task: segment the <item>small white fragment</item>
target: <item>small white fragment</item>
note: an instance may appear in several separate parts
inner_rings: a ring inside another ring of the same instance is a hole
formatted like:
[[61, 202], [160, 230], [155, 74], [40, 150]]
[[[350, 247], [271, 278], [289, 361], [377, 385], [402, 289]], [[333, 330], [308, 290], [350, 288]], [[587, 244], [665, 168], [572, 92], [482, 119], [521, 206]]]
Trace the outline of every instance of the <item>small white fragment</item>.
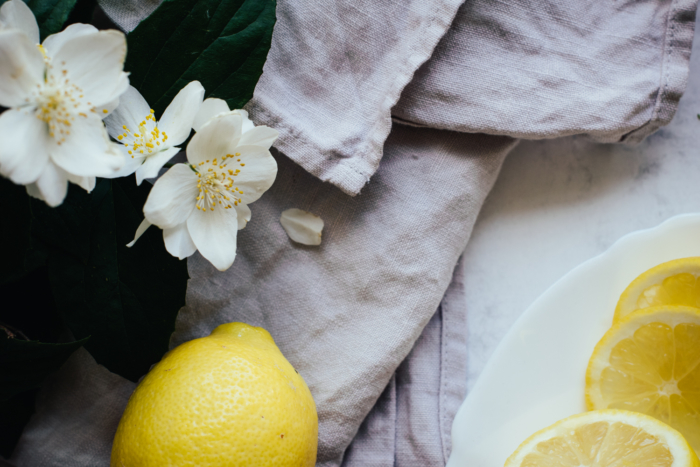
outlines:
[[322, 230], [324, 226], [323, 220], [319, 217], [309, 212], [294, 208], [283, 211], [281, 215], [280, 222], [288, 235], [293, 241], [306, 245], [320, 245], [322, 238]]

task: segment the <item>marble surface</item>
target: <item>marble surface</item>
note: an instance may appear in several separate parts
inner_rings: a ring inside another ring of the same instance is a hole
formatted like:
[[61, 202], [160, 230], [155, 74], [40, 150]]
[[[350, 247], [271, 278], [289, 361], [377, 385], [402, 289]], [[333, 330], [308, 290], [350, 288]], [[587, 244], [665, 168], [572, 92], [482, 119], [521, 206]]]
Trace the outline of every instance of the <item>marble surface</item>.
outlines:
[[[545, 141], [524, 141], [508, 156], [501, 173], [481, 212], [465, 254], [465, 275], [468, 310], [468, 388], [472, 387], [497, 345], [514, 322], [541, 293], [574, 267], [606, 250], [618, 239], [629, 232], [652, 227], [677, 214], [700, 211], [700, 106], [700, 33], [695, 36], [688, 86], [673, 122], [636, 146], [597, 144], [579, 136]], [[696, 31], [700, 32], [700, 24], [696, 23]]]

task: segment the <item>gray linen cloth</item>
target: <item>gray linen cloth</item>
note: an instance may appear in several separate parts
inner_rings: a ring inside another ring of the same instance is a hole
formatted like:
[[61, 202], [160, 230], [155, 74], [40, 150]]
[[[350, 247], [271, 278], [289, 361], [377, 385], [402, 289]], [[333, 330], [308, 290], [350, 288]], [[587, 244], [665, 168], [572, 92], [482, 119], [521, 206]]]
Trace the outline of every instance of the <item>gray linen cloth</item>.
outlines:
[[[507, 152], [517, 143], [512, 137], [544, 138], [581, 133], [606, 141], [635, 141], [671, 119], [685, 84], [696, 3], [689, 0], [658, 0], [607, 2], [562, 0], [506, 2], [475, 0], [466, 2], [443, 38], [461, 3], [434, 0], [396, 3], [334, 0], [280, 1], [272, 50], [249, 110], [254, 121], [280, 129], [279, 177], [271, 190], [252, 206], [253, 219], [239, 237], [239, 256], [230, 271], [219, 273], [197, 255], [191, 259], [187, 304], [178, 319], [173, 345], [207, 333], [222, 321], [241, 320], [266, 327], [309, 384], [318, 405], [320, 418], [319, 466], [375, 466], [443, 465], [449, 453], [448, 427], [464, 388], [464, 307], [458, 302], [459, 276], [443, 300], [455, 263], [467, 242], [474, 220]], [[84, 351], [77, 353], [46, 387], [13, 458], [18, 466], [107, 465], [111, 434], [133, 385], [101, 368]], [[290, 242], [277, 222], [282, 209], [299, 207], [320, 215], [327, 223], [321, 248], [301, 247]], [[105, 11], [126, 30], [136, 25], [134, 1], [100, 0]], [[392, 106], [395, 120], [408, 125], [443, 128], [447, 131], [390, 124]], [[440, 38], [436, 53], [423, 65]], [[414, 81], [401, 92], [421, 64]]]

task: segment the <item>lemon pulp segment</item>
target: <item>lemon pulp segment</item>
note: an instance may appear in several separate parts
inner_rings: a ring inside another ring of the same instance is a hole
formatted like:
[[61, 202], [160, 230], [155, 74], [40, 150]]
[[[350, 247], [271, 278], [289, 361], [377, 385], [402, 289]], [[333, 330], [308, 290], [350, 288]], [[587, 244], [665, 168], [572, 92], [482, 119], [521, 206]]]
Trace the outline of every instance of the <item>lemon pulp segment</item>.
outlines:
[[526, 440], [506, 461], [505, 467], [682, 467], [696, 467], [699, 463], [696, 455], [683, 438], [677, 431], [648, 416], [627, 411], [613, 410], [601, 410], [574, 415], [536, 433]]
[[700, 257], [687, 257], [663, 263], [648, 270], [637, 277], [623, 292], [617, 304], [614, 318], [615, 322], [637, 309], [642, 309], [654, 306], [671, 305], [690, 306], [700, 308]]
[[673, 306], [649, 307], [632, 313], [611, 328], [596, 347], [589, 363], [586, 381], [586, 396], [588, 409], [622, 409], [648, 414], [680, 431], [696, 451], [700, 453], [700, 310], [691, 307]]

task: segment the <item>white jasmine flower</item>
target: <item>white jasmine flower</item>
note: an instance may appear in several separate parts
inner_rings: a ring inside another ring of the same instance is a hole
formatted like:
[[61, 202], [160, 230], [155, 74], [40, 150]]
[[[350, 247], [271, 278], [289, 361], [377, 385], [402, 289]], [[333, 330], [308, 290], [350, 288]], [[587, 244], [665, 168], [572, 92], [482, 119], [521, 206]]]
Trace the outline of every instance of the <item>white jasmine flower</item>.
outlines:
[[0, 174], [19, 184], [27, 185], [27, 192], [44, 200], [51, 206], [60, 205], [66, 194], [68, 181], [78, 184], [86, 190], [92, 190], [96, 176], [107, 176], [122, 166], [125, 160], [109, 140], [102, 121], [117, 104], [119, 95], [128, 87], [128, 76], [123, 71], [126, 48], [125, 36], [117, 31], [99, 31], [92, 26], [81, 24], [71, 25], [62, 32], [47, 37], [42, 45], [38, 45], [38, 27], [32, 13], [21, 0], [11, 0], [0, 7], [0, 106], [9, 107], [0, 117]]
[[305, 245], [316, 246], [321, 244], [324, 223], [321, 218], [311, 213], [295, 208], [284, 210], [280, 218], [280, 222], [288, 236], [294, 241]]
[[4, 3], [0, 9], [0, 30], [7, 29], [18, 29], [24, 32], [33, 44], [40, 44], [40, 39], [39, 28], [33, 13], [29, 7], [22, 0], [11, 0]]
[[264, 126], [255, 126], [248, 116], [248, 112], [241, 109], [230, 111], [228, 105], [224, 100], [216, 98], [207, 98], [202, 104], [193, 122], [193, 129], [197, 131], [212, 118], [218, 115], [229, 113], [241, 116], [242, 122], [241, 131], [243, 136], [239, 144], [244, 145], [256, 145], [269, 149], [272, 145], [278, 136], [277, 130]]
[[[277, 171], [277, 163], [268, 150], [267, 140], [275, 130], [264, 127], [258, 127], [243, 134], [243, 114], [238, 111], [220, 113], [205, 123], [197, 126], [198, 130], [187, 146], [187, 157], [189, 164], [177, 164], [155, 182], [144, 207], [145, 219], [135, 235], [137, 239], [151, 223], [162, 228], [166, 248], [172, 255], [181, 259], [190, 256], [197, 250], [218, 269], [222, 271], [228, 269], [235, 259], [237, 231], [245, 226], [251, 215], [248, 205], [258, 199], [273, 184]], [[263, 139], [262, 144], [254, 144]]]
[[160, 169], [181, 149], [177, 146], [186, 140], [191, 131], [194, 119], [202, 104], [204, 89], [198, 81], [193, 81], [181, 90], [166, 109], [159, 121], [155, 121], [154, 112], [139, 92], [131, 86], [121, 95], [118, 107], [104, 120], [110, 136], [118, 141], [126, 159], [124, 167], [109, 178], [127, 176], [135, 172], [138, 186], [144, 179], [156, 177]]

